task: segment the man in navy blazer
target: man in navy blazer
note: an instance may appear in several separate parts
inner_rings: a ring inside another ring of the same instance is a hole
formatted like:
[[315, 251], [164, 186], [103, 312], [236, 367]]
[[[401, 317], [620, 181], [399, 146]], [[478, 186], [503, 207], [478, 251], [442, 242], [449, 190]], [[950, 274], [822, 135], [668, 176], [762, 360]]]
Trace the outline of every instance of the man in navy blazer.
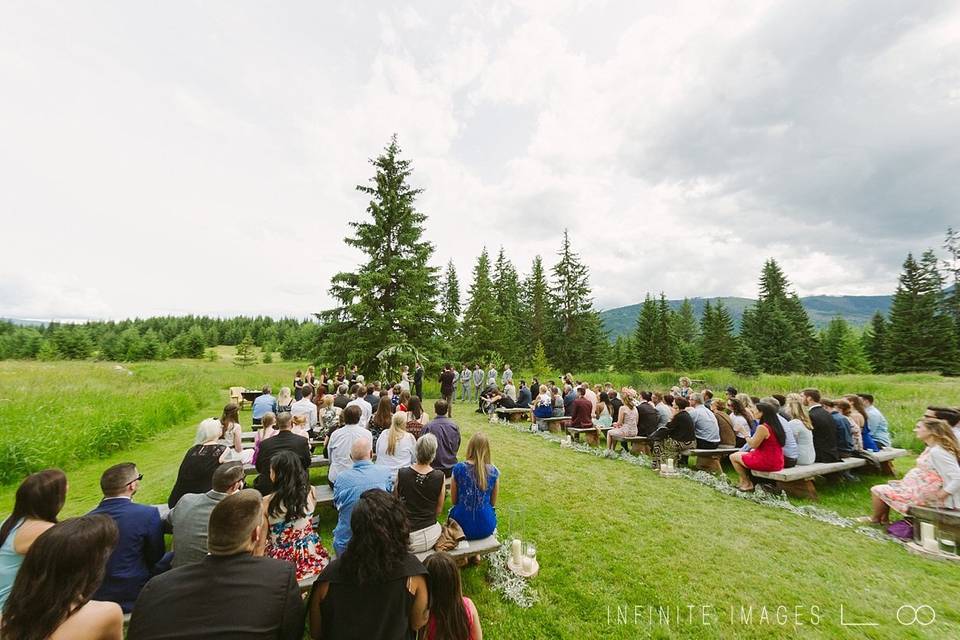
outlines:
[[107, 564], [104, 580], [92, 599], [119, 603], [125, 614], [130, 612], [141, 590], [151, 576], [155, 566], [164, 554], [164, 543], [161, 519], [156, 507], [132, 503], [132, 497], [139, 488], [142, 477], [134, 463], [122, 463], [107, 469], [101, 476], [100, 483], [104, 499], [90, 514], [105, 514], [113, 518], [119, 530], [119, 540]]

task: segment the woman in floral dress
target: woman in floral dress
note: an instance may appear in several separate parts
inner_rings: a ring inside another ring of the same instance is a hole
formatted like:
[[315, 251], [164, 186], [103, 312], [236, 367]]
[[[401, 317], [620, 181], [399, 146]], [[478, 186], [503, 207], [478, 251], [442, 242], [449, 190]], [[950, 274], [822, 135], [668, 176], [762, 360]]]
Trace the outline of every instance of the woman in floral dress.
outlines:
[[300, 581], [318, 575], [330, 561], [329, 556], [313, 526], [311, 517], [316, 505], [315, 498], [299, 459], [292, 451], [282, 450], [271, 458], [270, 476], [274, 486], [274, 492], [264, 498], [264, 510], [268, 533], [265, 552], [267, 556], [293, 563], [296, 568], [296, 579]]
[[891, 509], [906, 515], [911, 506], [922, 506], [956, 508], [960, 506], [960, 444], [947, 422], [937, 419], [925, 418], [917, 423], [913, 433], [928, 446], [917, 459], [916, 464], [900, 481], [895, 480], [871, 488], [873, 516], [865, 516], [859, 521], [884, 524], [889, 523], [889, 513]]

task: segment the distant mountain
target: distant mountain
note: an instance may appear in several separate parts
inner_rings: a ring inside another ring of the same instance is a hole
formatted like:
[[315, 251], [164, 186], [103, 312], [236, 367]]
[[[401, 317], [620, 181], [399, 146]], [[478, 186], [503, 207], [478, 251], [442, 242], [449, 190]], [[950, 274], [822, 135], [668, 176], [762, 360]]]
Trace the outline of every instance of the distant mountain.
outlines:
[[[887, 314], [891, 306], [892, 296], [812, 296], [799, 298], [816, 328], [825, 327], [833, 317], [840, 315], [852, 325], [859, 326], [867, 325], [876, 311]], [[635, 304], [600, 312], [602, 319], [611, 339], [632, 333], [641, 304]], [[756, 301], [752, 299], [737, 297], [719, 297], [715, 298], [694, 298], [690, 300], [698, 321], [702, 314], [704, 305], [708, 300], [712, 305], [721, 300], [729, 310], [738, 328], [744, 310]], [[668, 300], [668, 304], [676, 311], [682, 304], [682, 300]]]

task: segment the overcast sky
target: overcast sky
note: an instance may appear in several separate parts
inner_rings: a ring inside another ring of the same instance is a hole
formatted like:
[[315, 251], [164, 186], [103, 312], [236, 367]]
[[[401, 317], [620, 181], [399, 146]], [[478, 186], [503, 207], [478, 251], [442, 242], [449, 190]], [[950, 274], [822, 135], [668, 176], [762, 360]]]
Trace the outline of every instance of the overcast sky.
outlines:
[[286, 2], [6, 2], [0, 3], [0, 316], [99, 318], [195, 313], [303, 316], [329, 305], [329, 276], [356, 264], [360, 255], [342, 245], [348, 221], [362, 218], [367, 202], [353, 187], [371, 177], [369, 162], [396, 132], [413, 169], [438, 267], [453, 258], [465, 290], [482, 244], [495, 253], [501, 244], [523, 274], [537, 252], [551, 265], [565, 226], [591, 272], [596, 304], [603, 309], [637, 302], [648, 289], [669, 296], [754, 295], [760, 266], [766, 257], [777, 257], [800, 294], [875, 294], [892, 292], [904, 255], [939, 245], [947, 224], [960, 225], [960, 2], [789, 2], [500, 2]]

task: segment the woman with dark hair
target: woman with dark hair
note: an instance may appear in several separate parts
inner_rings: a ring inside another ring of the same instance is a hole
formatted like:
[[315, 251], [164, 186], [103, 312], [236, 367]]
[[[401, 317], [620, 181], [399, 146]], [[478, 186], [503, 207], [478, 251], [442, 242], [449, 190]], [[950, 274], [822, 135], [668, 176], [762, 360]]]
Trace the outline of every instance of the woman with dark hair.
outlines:
[[652, 459], [651, 468], [658, 471], [662, 463], [667, 459], [681, 460], [680, 452], [696, 448], [695, 427], [692, 416], [686, 410], [689, 406], [688, 400], [679, 396], [675, 398], [667, 393], [664, 398], [672, 408], [672, 417], [663, 430], [659, 429], [652, 434]]
[[237, 404], [233, 403], [229, 403], [224, 408], [220, 420], [222, 430], [221, 441], [228, 447], [232, 447], [237, 454], [243, 454], [241, 439], [241, 434], [242, 430], [239, 417], [239, 408]]
[[377, 404], [376, 411], [370, 420], [369, 427], [372, 437], [372, 443], [375, 451], [377, 441], [381, 432], [389, 429], [391, 424], [394, 411], [394, 406], [388, 396], [382, 396]]
[[316, 503], [314, 493], [297, 455], [289, 450], [281, 450], [270, 459], [270, 476], [275, 491], [263, 499], [267, 536], [265, 555], [293, 563], [296, 568], [296, 577], [298, 581], [315, 576], [329, 564], [329, 556], [313, 527], [312, 516]]
[[760, 423], [751, 437], [745, 443], [751, 447], [749, 452], [738, 451], [730, 456], [731, 464], [737, 472], [740, 480], [737, 488], [742, 491], [752, 491], [754, 487], [747, 470], [752, 470], [768, 472], [779, 471], [784, 468], [783, 447], [786, 441], [786, 435], [780, 422], [777, 410], [773, 405], [766, 403], [758, 403], [757, 408], [761, 414]]
[[414, 395], [410, 397], [407, 413], [407, 423], [406, 427], [408, 432], [412, 434], [415, 438], [419, 438], [421, 434], [423, 427], [429, 420], [429, 415], [422, 409], [422, 399], [418, 396]]
[[69, 640], [75, 638], [106, 640], [121, 640], [123, 633], [123, 612], [117, 603], [90, 600], [103, 579], [106, 564], [118, 541], [118, 529], [112, 518], [106, 515], [98, 514], [68, 519], [51, 527], [36, 539], [19, 572], [3, 613], [0, 629], [0, 637], [19, 640]]
[[751, 434], [751, 426], [753, 423], [753, 416], [750, 415], [739, 399], [735, 397], [730, 397], [727, 402], [728, 408], [731, 412], [730, 416], [733, 426], [736, 438], [735, 447], [742, 448]]
[[482, 631], [476, 607], [471, 599], [462, 595], [462, 589], [460, 572], [455, 560], [444, 551], [432, 555], [425, 560], [424, 564], [428, 572], [427, 580], [430, 598], [429, 615], [425, 636], [425, 640], [482, 640]]
[[13, 511], [0, 527], [0, 612], [2, 612], [6, 601], [25, 556], [38, 537], [57, 523], [57, 516], [64, 505], [67, 491], [67, 478], [61, 469], [48, 469], [29, 475], [17, 489]]
[[309, 604], [310, 632], [313, 639], [334, 640], [360, 638], [367, 640], [395, 640], [407, 637], [424, 626], [428, 618], [427, 571], [421, 562], [408, 551], [409, 533], [406, 509], [396, 497], [380, 489], [370, 489], [362, 494], [352, 512], [352, 535], [343, 554], [328, 565], [315, 582]]

